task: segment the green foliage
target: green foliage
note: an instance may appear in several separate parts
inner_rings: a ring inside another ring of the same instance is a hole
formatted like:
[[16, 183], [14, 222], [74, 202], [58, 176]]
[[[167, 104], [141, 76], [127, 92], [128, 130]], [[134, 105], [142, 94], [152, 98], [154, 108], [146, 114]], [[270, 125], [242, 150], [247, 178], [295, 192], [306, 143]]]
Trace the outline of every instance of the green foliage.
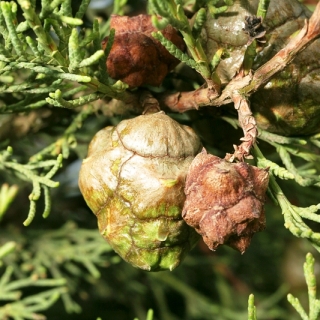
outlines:
[[248, 304], [248, 320], [257, 320], [256, 312], [256, 308], [254, 304], [254, 295], [252, 294], [249, 295]]
[[[81, 127], [84, 120], [95, 111], [89, 103], [99, 100], [107, 92], [116, 95], [127, 87], [115, 82], [107, 76], [105, 63], [99, 63], [108, 55], [112, 41], [105, 51], [101, 50], [100, 43], [101, 36], [98, 22], [94, 21], [93, 30], [87, 29], [85, 33], [78, 29], [90, 1], [81, 1], [77, 12], [72, 16], [71, 1], [42, 1], [41, 13], [37, 14], [34, 1], [19, 1], [25, 20], [19, 23], [17, 3], [1, 1], [0, 12], [0, 31], [3, 40], [0, 45], [1, 77], [2, 82], [1, 89], [2, 99], [0, 109], [0, 113], [16, 113], [40, 108], [48, 103], [54, 106], [72, 109], [86, 105], [75, 117], [59, 138], [32, 155], [26, 164], [22, 164], [15, 158], [11, 146], [0, 153], [0, 169], [32, 184], [33, 188], [29, 196], [30, 204], [29, 214], [23, 225], [29, 225], [35, 216], [37, 202], [42, 198], [44, 202], [43, 217], [47, 219], [51, 208], [51, 200], [50, 189], [60, 185], [52, 179], [62, 164], [62, 160], [69, 157], [71, 148], [76, 146], [75, 132]], [[0, 308], [0, 318], [33, 319], [37, 312], [47, 309], [61, 297], [68, 312], [78, 312], [82, 309], [70, 297], [70, 285], [66, 291], [67, 276], [59, 270], [62, 264], [75, 277], [99, 277], [99, 272], [95, 264], [105, 264], [106, 260], [100, 258], [104, 253], [110, 251], [110, 247], [93, 231], [86, 231], [67, 226], [49, 235], [44, 233], [29, 244], [29, 252], [19, 244], [19, 249], [1, 262], [7, 266], [1, 279], [0, 295], [2, 300], [11, 302]], [[17, 187], [3, 183], [0, 194], [0, 218], [4, 215], [17, 193]], [[31, 286], [52, 286], [57, 287], [21, 299], [21, 292], [16, 291]], [[1, 257], [18, 245], [9, 240], [1, 248]], [[76, 264], [84, 266], [88, 271], [88, 275], [78, 268]], [[20, 261], [20, 256], [23, 251], [25, 255], [24, 261]], [[57, 253], [57, 248], [61, 248], [61, 253]], [[101, 82], [96, 78], [101, 76]], [[114, 31], [109, 36], [113, 37]]]
[[227, 10], [228, 6], [231, 6], [233, 4], [233, 0], [224, 0], [225, 5], [224, 6], [216, 7], [216, 4], [220, 1], [218, 0], [215, 0], [208, 2], [207, 7], [208, 5], [208, 9], [211, 15], [214, 16], [224, 12]]
[[[149, 309], [146, 317], [146, 320], [153, 320], [153, 310], [151, 309]], [[136, 320], [140, 320], [137, 318], [133, 319]]]
[[[191, 27], [187, 17], [183, 9], [182, 2], [177, 0], [168, 2], [164, 2], [156, 0], [152, 0], [148, 2], [149, 7], [149, 11], [154, 14], [152, 21], [157, 28], [162, 29], [167, 25], [170, 24], [180, 31], [190, 52], [192, 59], [190, 58], [179, 50], [169, 41], [162, 36], [160, 32], [154, 33], [153, 36], [165, 46], [169, 52], [182, 61], [199, 72], [205, 80], [213, 80], [218, 83], [221, 81], [214, 75], [214, 70], [207, 57], [202, 46], [199, 36], [202, 27], [206, 19], [206, 13], [204, 8], [200, 9], [197, 14], [193, 28]], [[210, 12], [214, 14], [222, 12], [226, 10], [227, 6], [217, 8], [213, 6], [218, 2], [213, 0], [213, 3], [208, 5]], [[163, 18], [160, 21], [155, 15], [159, 15]], [[231, 1], [228, 5], [232, 5]]]
[[[51, 180], [61, 166], [63, 158], [68, 159], [71, 147], [76, 145], [76, 141], [74, 133], [81, 126], [83, 121], [93, 112], [91, 108], [84, 108], [74, 119], [70, 126], [65, 131], [62, 137], [42, 150], [32, 156], [27, 164], [23, 165], [18, 163], [14, 160], [10, 161], [13, 151], [11, 147], [8, 148], [0, 153], [0, 169], [5, 170], [12, 170], [19, 178], [32, 183], [34, 188], [29, 196], [30, 203], [30, 207], [27, 219], [23, 222], [25, 226], [29, 225], [32, 221], [36, 212], [36, 202], [40, 199], [42, 190], [44, 197], [45, 205], [42, 217], [46, 218], [48, 217], [51, 209], [51, 201], [49, 188], [55, 188], [59, 186], [59, 183]], [[3, 197], [10, 196], [6, 199], [7, 203], [2, 202], [5, 209], [11, 201], [13, 195], [7, 195], [8, 191], [5, 187], [2, 191], [3, 193]], [[58, 157], [54, 160], [44, 160], [49, 157]], [[14, 189], [10, 188], [12, 193]]]
[[308, 253], [306, 257], [306, 261], [304, 264], [304, 273], [308, 289], [309, 307], [309, 316], [305, 311], [302, 306], [298, 298], [296, 298], [291, 294], [287, 295], [288, 300], [295, 309], [299, 314], [303, 320], [315, 320], [319, 318], [320, 312], [320, 300], [316, 298], [316, 277], [314, 273], [314, 268], [315, 260], [311, 253]]
[[257, 12], [257, 17], [262, 17], [264, 19], [266, 16], [267, 12], [270, 2], [270, 0], [262, 0], [258, 2], [260, 3], [259, 4]]
[[2, 218], [2, 217], [5, 213], [17, 194], [18, 190], [18, 186], [16, 185], [10, 186], [6, 183], [4, 184], [2, 184], [0, 190], [0, 222]]
[[[67, 312], [81, 312], [81, 307], [72, 299], [71, 295], [76, 290], [77, 278], [92, 282], [101, 276], [97, 266], [104, 267], [119, 261], [119, 257], [111, 257], [106, 260], [106, 256], [112, 249], [100, 236], [95, 230], [89, 230], [79, 229], [74, 223], [70, 222], [55, 231], [31, 231], [31, 237], [24, 238], [19, 235], [19, 249], [13, 239], [17, 239], [17, 231], [12, 231], [1, 236], [7, 241], [0, 249], [0, 255], [2, 263], [6, 267], [0, 281], [0, 301], [12, 301], [0, 308], [1, 319], [5, 319], [10, 316], [16, 319], [32, 319], [32, 313], [48, 309], [57, 299], [61, 297]], [[57, 287], [21, 299], [22, 291], [16, 291], [30, 286], [49, 287]], [[21, 279], [11, 280], [13, 276]]]
[[187, 54], [183, 52], [179, 49], [170, 41], [165, 38], [160, 31], [156, 32], [153, 32], [153, 37], [161, 42], [162, 45], [174, 56], [182, 62], [183, 62], [190, 67], [201, 73], [201, 66], [194, 60], [189, 58], [188, 54]]
[[[0, 108], [1, 113], [9, 113], [29, 110], [39, 108], [49, 102], [55, 106], [70, 107], [81, 106], [101, 98], [103, 94], [107, 94], [111, 97], [125, 98], [124, 90], [128, 86], [117, 83], [108, 78], [105, 68], [105, 63], [101, 64], [101, 60], [105, 60], [109, 49], [104, 52], [99, 45], [101, 37], [99, 24], [95, 20], [93, 30], [88, 29], [84, 32], [78, 30], [78, 26], [82, 25], [82, 18], [89, 1], [82, 1], [74, 18], [71, 13], [71, 3], [67, 1], [43, 1], [42, 10], [38, 16], [35, 10], [35, 4], [27, 0], [19, 1], [25, 21], [18, 23], [17, 12], [17, 3], [1, 1], [0, 22], [0, 32], [3, 38], [3, 42], [0, 47], [1, 76], [7, 77], [7, 82], [1, 88], [1, 93], [10, 93], [15, 92], [15, 96], [18, 102], [7, 104], [4, 100]], [[65, 101], [65, 99], [72, 98], [76, 91], [80, 92], [88, 89], [88, 94], [80, 99]], [[34, 31], [34, 36], [30, 36], [30, 29]], [[50, 98], [45, 98], [50, 92]], [[97, 63], [100, 68], [96, 68]]]
[[[314, 232], [312, 230], [302, 219], [306, 219], [317, 222], [320, 222], [319, 215], [315, 213], [320, 209], [320, 203], [316, 205], [312, 205], [308, 207], [303, 208], [292, 205], [286, 197], [273, 176], [272, 174], [270, 177], [269, 189], [273, 197], [281, 207], [285, 222], [285, 227], [289, 229], [296, 237], [306, 238], [310, 240], [314, 247], [320, 252], [320, 233]], [[289, 153], [285, 149], [293, 151], [290, 146], [281, 146], [277, 144], [277, 152], [279, 155], [286, 168], [284, 168], [267, 160], [262, 154], [257, 146], [254, 147], [257, 161], [257, 165], [265, 168], [270, 167], [270, 171], [281, 179], [293, 179], [298, 183], [304, 186], [315, 185], [315, 183], [319, 181], [319, 176], [310, 177], [310, 173], [314, 174], [316, 171], [315, 165], [317, 164], [317, 156], [308, 152], [299, 152], [296, 148], [294, 153], [298, 156], [308, 161], [308, 170], [302, 171], [297, 169], [291, 161]], [[307, 176], [304, 179], [301, 174]], [[274, 141], [269, 144], [275, 145]], [[315, 162], [312, 164], [312, 160]]]
[[[62, 161], [62, 155], [59, 155], [56, 160], [49, 160], [43, 161], [36, 163], [30, 163], [23, 165], [14, 161], [10, 159], [13, 151], [11, 147], [8, 147], [6, 151], [1, 152], [0, 157], [0, 169], [5, 170], [11, 170], [13, 171], [24, 180], [32, 182], [33, 186], [33, 190], [29, 196], [30, 203], [30, 207], [27, 220], [25, 220], [24, 225], [29, 225], [33, 219], [35, 214], [36, 208], [36, 202], [41, 197], [41, 188], [44, 193], [45, 205], [45, 209], [43, 213], [43, 217], [45, 218], [49, 215], [51, 206], [49, 194], [48, 195], [49, 189], [47, 188], [54, 188], [58, 187], [59, 183], [55, 182], [51, 179], [58, 170], [61, 165]], [[39, 173], [40, 169], [45, 175], [40, 175]]]
[[[62, 286], [66, 283], [64, 279], [56, 280], [45, 279], [37, 280], [30, 278], [14, 281], [10, 281], [10, 278], [13, 271], [12, 267], [8, 267], [1, 278], [1, 288], [0, 286], [1, 293], [0, 300], [9, 301], [15, 301], [0, 308], [0, 315], [1, 319], [5, 319], [9, 317], [16, 319], [32, 319], [36, 316], [40, 318], [42, 316], [35, 313], [47, 309], [53, 305], [60, 296], [65, 291]], [[21, 289], [25, 287], [32, 287], [30, 286], [43, 287], [58, 287], [51, 290], [47, 290], [36, 295], [32, 295], [22, 299], [20, 298], [21, 294], [17, 289]]]
[[2, 259], [7, 255], [13, 251], [14, 251], [16, 247], [16, 243], [12, 241], [9, 241], [0, 247], [0, 266], [4, 265], [3, 264]]
[[205, 9], [203, 8], [201, 8], [196, 14], [196, 15], [193, 27], [192, 28], [192, 33], [194, 38], [195, 38], [199, 37], [202, 30], [204, 24], [206, 20], [206, 14], [207, 14]]
[[[0, 279], [0, 301], [13, 301], [0, 308], [0, 319], [6, 319], [11, 316], [14, 319], [33, 319], [37, 316], [39, 320], [44, 318], [39, 314], [36, 314], [36, 312], [48, 309], [59, 297], [62, 292], [65, 292], [65, 279], [37, 279], [34, 277], [30, 277], [15, 281], [11, 281], [11, 278], [14, 271], [14, 267], [8, 265]], [[43, 291], [36, 295], [32, 295], [25, 298], [21, 299], [21, 291], [17, 291], [29, 286], [42, 287], [55, 287], [52, 289]], [[0, 267], [3, 263], [3, 258], [8, 255], [16, 249], [16, 242], [10, 241], [0, 247]]]

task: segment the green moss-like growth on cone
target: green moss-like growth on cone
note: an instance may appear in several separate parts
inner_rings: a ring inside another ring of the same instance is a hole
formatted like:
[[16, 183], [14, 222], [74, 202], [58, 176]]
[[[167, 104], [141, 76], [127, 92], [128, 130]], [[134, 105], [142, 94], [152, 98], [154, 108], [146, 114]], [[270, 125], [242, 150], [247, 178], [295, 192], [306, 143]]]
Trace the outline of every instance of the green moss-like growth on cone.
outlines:
[[98, 224], [100, 232], [120, 256], [135, 267], [150, 271], [172, 270], [179, 265], [182, 260], [198, 239], [197, 233], [182, 220], [181, 213], [185, 198], [184, 190], [186, 174], [192, 161], [201, 148], [201, 144], [198, 138], [191, 128], [179, 124], [163, 113], [154, 114], [141, 116], [120, 122], [116, 127], [108, 127], [98, 132], [90, 144], [88, 156], [83, 162], [80, 173], [79, 180], [80, 189], [88, 205], [98, 218]]

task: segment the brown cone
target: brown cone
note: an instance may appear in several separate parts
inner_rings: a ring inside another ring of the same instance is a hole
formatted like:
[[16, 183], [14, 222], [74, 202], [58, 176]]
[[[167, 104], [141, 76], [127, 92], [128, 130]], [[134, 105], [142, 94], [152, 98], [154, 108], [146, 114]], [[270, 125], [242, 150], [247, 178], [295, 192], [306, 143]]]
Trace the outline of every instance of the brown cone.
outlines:
[[196, 229], [198, 233], [202, 235], [204, 241], [211, 250], [215, 250], [219, 245], [226, 244], [238, 250], [242, 253], [247, 249], [255, 232], [262, 231], [265, 227], [265, 220], [264, 209], [265, 195], [268, 185], [269, 175], [267, 170], [255, 167], [243, 162], [237, 163], [231, 163], [218, 157], [208, 154], [204, 149], [193, 161], [190, 167], [185, 186], [186, 199], [183, 210], [183, 218], [188, 224]]
[[[171, 71], [180, 61], [172, 56], [161, 43], [152, 37], [151, 33], [158, 30], [151, 24], [151, 16], [142, 14], [134, 17], [112, 15], [110, 27], [115, 29], [115, 35], [114, 42], [106, 63], [109, 75], [114, 79], [123, 81], [132, 87], [137, 87], [143, 85], [159, 86], [169, 71]], [[165, 29], [161, 31], [164, 36], [173, 43], [181, 50], [185, 50], [185, 45], [183, 39], [170, 24]], [[108, 41], [108, 36], [102, 41], [102, 48], [105, 49]]]

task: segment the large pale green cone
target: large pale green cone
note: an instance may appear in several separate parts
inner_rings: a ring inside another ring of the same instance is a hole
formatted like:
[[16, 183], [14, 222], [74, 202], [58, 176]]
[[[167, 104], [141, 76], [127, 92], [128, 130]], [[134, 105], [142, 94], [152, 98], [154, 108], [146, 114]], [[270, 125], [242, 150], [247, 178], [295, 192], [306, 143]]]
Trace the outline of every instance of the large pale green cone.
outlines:
[[[283, 135], [307, 135], [320, 131], [320, 39], [317, 39], [294, 59], [292, 63], [280, 73], [276, 75], [261, 89], [251, 97], [251, 105], [259, 127], [269, 131]], [[224, 48], [229, 52], [230, 57], [222, 61], [218, 67], [217, 72], [224, 84], [228, 83], [234, 76], [241, 66], [249, 37], [243, 30], [244, 26], [245, 16], [256, 15], [259, 0], [235, 0], [233, 6], [229, 7], [226, 13], [219, 14], [216, 19], [209, 15], [208, 17], [203, 34], [204, 43], [208, 57], [211, 58], [218, 48]], [[310, 11], [296, 0], [271, 0], [266, 18], [263, 23], [267, 30], [266, 36], [267, 44], [258, 55], [253, 68], [256, 69], [267, 61], [286, 45], [291, 35], [302, 28], [305, 20], [311, 15]]]
[[156, 114], [139, 116], [133, 119], [121, 121], [116, 127], [108, 127], [98, 132], [90, 144], [88, 156], [83, 162], [80, 173], [79, 180], [80, 189], [88, 205], [98, 218], [98, 225], [101, 233], [119, 255], [134, 266], [149, 271], [172, 270], [177, 267], [198, 239], [197, 233], [182, 220], [181, 213], [185, 199], [184, 188], [187, 171], [193, 159], [200, 150], [201, 144], [198, 138], [191, 128], [179, 124], [161, 112]]

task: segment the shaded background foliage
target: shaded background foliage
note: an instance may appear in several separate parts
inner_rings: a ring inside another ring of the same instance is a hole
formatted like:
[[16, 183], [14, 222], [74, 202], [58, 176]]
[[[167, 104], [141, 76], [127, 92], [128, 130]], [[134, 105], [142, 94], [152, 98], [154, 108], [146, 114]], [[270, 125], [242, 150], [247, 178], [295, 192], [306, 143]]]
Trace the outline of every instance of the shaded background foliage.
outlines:
[[[40, 311], [49, 319], [122, 319], [145, 318], [148, 308], [154, 309], [154, 319], [247, 319], [247, 304], [249, 294], [254, 292], [258, 319], [299, 319], [285, 298], [289, 291], [307, 303], [306, 288], [302, 267], [307, 252], [314, 252], [313, 248], [306, 240], [294, 238], [283, 226], [283, 219], [279, 207], [274, 206], [269, 199], [266, 204], [267, 230], [255, 235], [249, 248], [244, 255], [225, 247], [211, 253], [201, 241], [194, 249], [181, 266], [172, 272], [150, 273], [135, 269], [120, 259], [98, 234], [95, 217], [88, 208], [78, 190], [77, 179], [80, 161], [85, 157], [88, 143], [96, 131], [108, 125], [115, 125], [124, 117], [96, 113], [88, 116], [81, 129], [75, 133], [77, 142], [56, 178], [60, 183], [60, 187], [52, 192], [52, 212], [45, 221], [39, 214], [27, 229], [23, 225], [29, 206], [30, 185], [17, 180], [5, 171], [1, 171], [0, 183], [19, 184], [19, 193], [2, 219], [0, 226], [0, 245], [12, 240], [18, 243], [16, 251], [6, 257], [5, 264], [13, 267], [13, 279], [20, 279], [37, 274], [37, 278], [65, 278], [67, 283], [58, 284], [61, 296], [49, 310]], [[33, 155], [58, 139], [78, 113], [67, 109], [44, 107], [40, 111], [21, 114], [15, 117], [8, 115], [0, 115], [0, 146], [9, 140], [19, 161], [25, 162]], [[208, 150], [222, 156], [228, 151], [233, 141], [241, 137], [241, 130], [234, 129], [219, 118], [220, 110], [202, 108], [199, 112], [190, 111], [181, 115], [169, 114], [174, 118], [193, 127], [199, 134]], [[311, 187], [303, 188], [291, 182], [282, 182], [281, 186], [293, 203], [300, 206], [307, 206], [318, 202], [318, 192]], [[107, 19], [112, 9], [97, 8], [93, 4], [86, 15], [84, 23], [90, 27], [93, 17], [97, 15]], [[145, 1], [128, 1], [126, 8], [128, 14], [133, 15], [145, 10]], [[39, 288], [29, 285], [22, 289], [22, 298], [39, 293]], [[275, 152], [261, 142], [261, 147], [267, 152]], [[41, 199], [36, 210], [43, 211], [44, 204]], [[311, 223], [314, 231], [320, 231], [317, 223]], [[320, 267], [318, 263], [315, 269], [319, 277]], [[315, 2], [305, 1], [311, 7]], [[2, 265], [0, 275], [6, 269]]]

